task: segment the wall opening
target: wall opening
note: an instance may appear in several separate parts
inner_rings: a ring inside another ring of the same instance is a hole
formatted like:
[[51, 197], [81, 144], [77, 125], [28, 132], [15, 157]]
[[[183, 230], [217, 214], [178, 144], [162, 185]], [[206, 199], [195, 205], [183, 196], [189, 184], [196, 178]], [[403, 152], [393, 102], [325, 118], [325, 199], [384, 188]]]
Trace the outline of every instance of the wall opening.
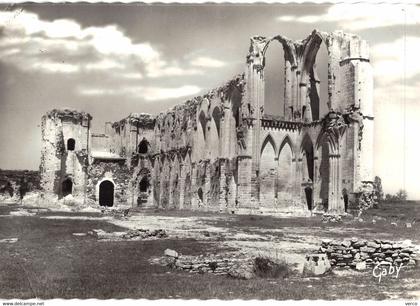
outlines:
[[306, 102], [310, 104], [312, 120], [320, 120], [329, 112], [328, 75], [328, 52], [327, 47], [320, 37], [318, 41], [311, 46], [312, 50], [309, 51], [306, 61], [305, 74], [307, 85], [307, 97], [309, 101]]
[[266, 51], [264, 61], [265, 61], [264, 70], [264, 114], [279, 116], [284, 118], [285, 112], [284, 107], [285, 109], [285, 59], [283, 45], [274, 40], [270, 45]]
[[144, 137], [143, 139], [138, 146], [138, 153], [142, 154], [146, 154], [148, 151], [148, 142]]
[[321, 146], [321, 155], [318, 157], [321, 159], [319, 168], [320, 186], [320, 197], [324, 210], [328, 210], [329, 185], [330, 168], [329, 161], [329, 145], [327, 141], [324, 141]]
[[150, 189], [150, 185], [151, 187], [149, 180], [147, 176], [143, 177], [139, 184], [139, 193], [137, 201], [138, 206], [140, 206], [148, 202], [148, 200]]
[[308, 178], [312, 183], [314, 180], [314, 153], [312, 141], [310, 140], [309, 136], [306, 136], [303, 141], [302, 145], [303, 159], [304, 164], [303, 171], [303, 179], [308, 182]]
[[348, 197], [348, 193], [346, 188], [345, 187], [342, 191], [343, 198], [344, 204], [344, 209], [346, 213], [348, 210], [348, 201], [349, 203]]
[[235, 123], [235, 127], [238, 127], [240, 124], [240, 111], [242, 100], [242, 96], [241, 92], [237, 89], [235, 88], [232, 93], [231, 97], [232, 111], [232, 115], [234, 119]]
[[197, 194], [199, 198], [199, 202], [200, 200], [202, 204], [203, 202], [203, 192], [201, 186], [199, 189], [198, 187]]
[[204, 139], [206, 139], [206, 117], [203, 111], [202, 110], [199, 116], [199, 119], [203, 134]]
[[215, 159], [219, 157], [220, 135], [220, 129], [221, 113], [218, 107], [215, 107], [213, 111], [212, 116], [210, 132], [210, 141], [210, 147], [209, 145], [211, 159]]
[[62, 182], [62, 196], [64, 197], [70, 194], [72, 194], [73, 184], [72, 180], [69, 177]]
[[145, 177], [140, 181], [139, 186], [139, 191], [142, 192], [147, 192], [150, 186], [149, 179], [146, 177]]
[[75, 149], [75, 140], [73, 138], [69, 138], [67, 141], [67, 150], [70, 151], [74, 151]]
[[104, 181], [99, 184], [99, 202], [100, 206], [103, 206], [112, 207], [114, 203], [114, 185], [111, 181], [107, 180]]
[[307, 187], [303, 190], [305, 191], [305, 195], [307, 203], [308, 210], [312, 210], [312, 189], [311, 187]]

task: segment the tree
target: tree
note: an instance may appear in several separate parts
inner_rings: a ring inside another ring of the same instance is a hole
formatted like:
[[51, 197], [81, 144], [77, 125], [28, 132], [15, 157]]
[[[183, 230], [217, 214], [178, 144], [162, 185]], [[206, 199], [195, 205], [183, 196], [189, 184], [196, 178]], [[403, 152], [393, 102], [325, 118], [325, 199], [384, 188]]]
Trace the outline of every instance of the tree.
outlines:
[[403, 189], [401, 189], [396, 193], [395, 198], [397, 200], [402, 201], [406, 201], [408, 196], [406, 191]]
[[29, 190], [29, 185], [27, 179], [25, 177], [21, 177], [20, 182], [19, 190], [20, 200], [22, 204], [23, 199], [25, 195]]
[[377, 201], [380, 202], [383, 200], [384, 195], [382, 186], [381, 179], [379, 176], [375, 176], [374, 180], [375, 194]]
[[385, 196], [385, 200], [388, 201], [389, 201], [393, 200], [393, 196], [390, 194], [386, 194]]

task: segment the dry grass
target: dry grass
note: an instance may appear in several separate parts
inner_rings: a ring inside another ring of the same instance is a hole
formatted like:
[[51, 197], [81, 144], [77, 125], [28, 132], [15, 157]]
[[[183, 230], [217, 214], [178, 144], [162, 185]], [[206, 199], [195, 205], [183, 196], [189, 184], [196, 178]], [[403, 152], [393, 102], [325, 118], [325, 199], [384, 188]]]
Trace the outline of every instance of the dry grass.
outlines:
[[[251, 280], [240, 280], [207, 274], [191, 274], [184, 272], [173, 271], [168, 268], [149, 264], [148, 258], [161, 255], [166, 248], [174, 249], [183, 254], [194, 255], [225, 251], [216, 241], [176, 240], [101, 242], [90, 236], [78, 237], [73, 236], [72, 232], [85, 232], [97, 228], [107, 231], [123, 231], [127, 229], [99, 220], [53, 219], [42, 219], [37, 216], [0, 217], [0, 239], [16, 237], [20, 240], [13, 244], [2, 244], [0, 255], [0, 298], [31, 298], [36, 297], [44, 299], [55, 298], [140, 298], [157, 299], [161, 298], [240, 299], [383, 299], [396, 296], [400, 298], [410, 298], [412, 291], [419, 290], [420, 269], [402, 270], [399, 279], [389, 278], [383, 279], [379, 285], [370, 272], [341, 275], [334, 274], [320, 278], [304, 278], [293, 275], [283, 279], [285, 268], [281, 265], [272, 272], [265, 274], [265, 278], [259, 278]], [[229, 216], [226, 226], [230, 226], [238, 228], [257, 227], [269, 229], [294, 226], [312, 228], [319, 227], [323, 225], [317, 218], [284, 218], [280, 219], [262, 216], [236, 216]], [[397, 239], [411, 236], [409, 230], [417, 230], [403, 227], [391, 227], [386, 219], [383, 224], [360, 223], [370, 231], [387, 231]], [[380, 214], [383, 209], [386, 215], [394, 211], [409, 216], [418, 215], [418, 207], [408, 206], [384, 206], [375, 211]], [[346, 235], [346, 227], [358, 225], [344, 223], [325, 226], [336, 229], [331, 235], [342, 236]], [[0, 215], [8, 213], [13, 207], [0, 206]], [[95, 214], [59, 213], [65, 215], [85, 215], [99, 216]], [[268, 265], [261, 261], [261, 271]], [[212, 222], [222, 227], [221, 221]], [[366, 217], [375, 213], [367, 212]], [[176, 216], [179, 212], [169, 212]], [[202, 214], [211, 217], [209, 213]]]

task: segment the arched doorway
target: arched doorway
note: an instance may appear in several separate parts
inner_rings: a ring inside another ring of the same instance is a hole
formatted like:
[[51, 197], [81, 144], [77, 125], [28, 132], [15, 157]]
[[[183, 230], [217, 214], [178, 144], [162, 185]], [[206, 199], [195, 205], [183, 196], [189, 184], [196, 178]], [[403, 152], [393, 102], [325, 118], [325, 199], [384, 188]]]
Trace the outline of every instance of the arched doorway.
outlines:
[[67, 141], [67, 149], [68, 151], [72, 151], [75, 150], [75, 140], [73, 138], [69, 138]]
[[62, 182], [62, 196], [64, 197], [70, 194], [72, 194], [73, 184], [72, 180], [69, 177]]
[[142, 154], [146, 154], [148, 151], [148, 144], [149, 144], [147, 140], [144, 137], [143, 139], [138, 146], [138, 153]]
[[143, 177], [139, 184], [139, 193], [137, 201], [137, 205], [140, 206], [147, 203], [148, 201], [150, 189], [150, 184], [149, 180], [147, 176], [146, 176], [144, 177]]
[[321, 154], [317, 156], [320, 161], [319, 168], [319, 197], [322, 203], [324, 211], [328, 211], [329, 189], [330, 172], [329, 155], [329, 145], [327, 141], [324, 141], [319, 149]]
[[114, 185], [111, 181], [107, 180], [104, 181], [99, 184], [99, 202], [100, 206], [105, 206], [112, 207], [114, 203]]

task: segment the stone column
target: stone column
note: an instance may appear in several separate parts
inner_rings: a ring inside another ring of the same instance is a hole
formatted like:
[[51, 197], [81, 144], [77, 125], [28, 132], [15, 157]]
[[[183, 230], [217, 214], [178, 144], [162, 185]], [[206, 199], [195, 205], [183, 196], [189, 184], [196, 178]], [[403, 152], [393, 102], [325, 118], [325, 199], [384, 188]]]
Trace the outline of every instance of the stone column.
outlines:
[[180, 191], [179, 192], [179, 209], [183, 209], [184, 205], [184, 201], [185, 183], [185, 177], [186, 179], [185, 171], [185, 167], [183, 163], [180, 164], [179, 184]]
[[292, 91], [293, 87], [292, 86], [293, 82], [292, 77], [291, 63], [287, 60], [285, 60], [285, 70], [284, 91], [284, 119], [288, 121], [292, 120], [291, 108], [292, 106]]
[[197, 166], [195, 162], [191, 164], [191, 209], [193, 210], [198, 208], [198, 204], [197, 197], [198, 199], [197, 192]]
[[238, 195], [237, 195], [239, 207], [242, 208], [253, 208], [253, 205], [251, 189], [251, 183], [250, 179], [252, 175], [252, 157], [250, 156], [243, 155], [238, 157]]
[[219, 211], [225, 211], [227, 207], [227, 197], [226, 172], [226, 159], [222, 158], [221, 157], [219, 167], [220, 165], [220, 173], [219, 171], [220, 176], [219, 178], [220, 182], [219, 184], [220, 186], [219, 199]]
[[203, 161], [205, 169], [205, 182], [203, 188], [203, 205], [206, 211], [207, 209], [208, 211], [211, 184], [210, 161], [211, 160], [205, 159], [207, 160]]

